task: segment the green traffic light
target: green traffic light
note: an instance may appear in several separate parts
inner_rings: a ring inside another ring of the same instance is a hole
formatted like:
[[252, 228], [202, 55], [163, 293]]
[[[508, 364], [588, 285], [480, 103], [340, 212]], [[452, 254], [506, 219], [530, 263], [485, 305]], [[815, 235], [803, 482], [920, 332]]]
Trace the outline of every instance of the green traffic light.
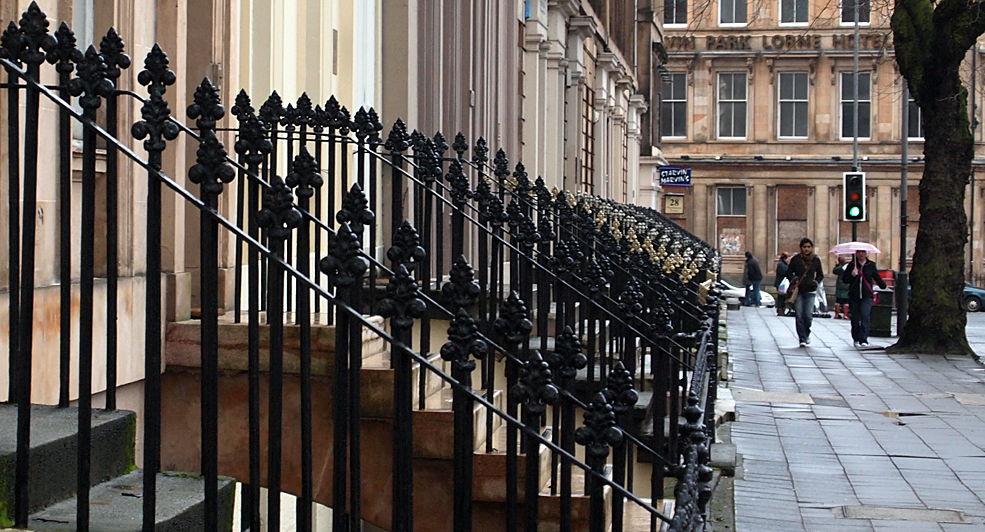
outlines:
[[860, 207], [856, 206], [851, 206], [849, 209], [849, 216], [853, 218], [855, 218], [859, 217], [860, 213]]

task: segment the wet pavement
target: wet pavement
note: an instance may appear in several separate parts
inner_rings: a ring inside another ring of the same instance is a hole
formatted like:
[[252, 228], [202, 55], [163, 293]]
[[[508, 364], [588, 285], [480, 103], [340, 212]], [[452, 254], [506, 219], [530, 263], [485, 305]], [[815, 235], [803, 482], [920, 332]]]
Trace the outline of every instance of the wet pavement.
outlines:
[[[740, 457], [734, 484], [735, 527], [738, 532], [817, 532], [828, 531], [959, 532], [985, 531], [985, 366], [970, 358], [887, 354], [882, 348], [896, 342], [891, 338], [871, 338], [869, 348], [853, 348], [848, 320], [814, 319], [811, 345], [799, 347], [792, 317], [777, 317], [773, 309], [745, 307], [727, 316], [728, 350], [732, 365], [731, 391], [736, 405], [736, 419], [731, 428], [731, 438]], [[976, 351], [985, 357], [985, 314], [969, 316], [969, 339]]]

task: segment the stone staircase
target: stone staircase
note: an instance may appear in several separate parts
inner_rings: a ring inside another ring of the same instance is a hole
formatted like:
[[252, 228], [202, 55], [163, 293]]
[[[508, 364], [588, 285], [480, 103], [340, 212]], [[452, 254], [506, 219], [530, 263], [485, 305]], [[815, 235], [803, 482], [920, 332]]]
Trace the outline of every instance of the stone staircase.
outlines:
[[[134, 460], [136, 429], [136, 417], [134, 412], [94, 410], [92, 417], [90, 516], [90, 531], [95, 532], [139, 532], [141, 528], [143, 477]], [[37, 405], [32, 407], [30, 463], [28, 489], [30, 505], [29, 530], [76, 530], [76, 476], [78, 412], [76, 408], [61, 408]], [[156, 530], [163, 532], [202, 530], [204, 526], [204, 481], [195, 474], [164, 472], [157, 475], [158, 499]], [[13, 526], [17, 406], [3, 403], [0, 407], [0, 526]], [[232, 522], [234, 483], [233, 479], [221, 479], [219, 487], [222, 514], [219, 521], [226, 524], [223, 530], [229, 530]]]
[[[390, 354], [382, 340], [364, 332], [361, 376], [363, 520], [384, 529], [390, 529], [393, 410], [393, 371], [389, 369]], [[433, 373], [427, 372], [425, 409], [414, 409], [414, 504], [415, 530], [452, 530], [453, 484], [453, 418], [451, 389]], [[198, 441], [198, 396], [197, 357], [199, 330], [198, 321], [169, 324], [166, 345], [167, 370], [164, 376], [165, 403], [162, 459], [164, 467], [197, 470], [198, 463], [197, 449], [188, 449], [181, 440]], [[242, 479], [248, 479], [246, 416], [246, 324], [231, 324], [220, 322], [220, 474]], [[477, 404], [474, 410], [473, 523], [476, 531], [505, 531], [506, 477], [506, 431], [500, 418], [493, 418], [493, 452], [486, 452], [487, 410]], [[315, 479], [315, 501], [332, 506], [331, 472], [333, 459], [331, 377], [334, 373], [334, 326], [312, 326], [315, 456], [316, 469], [327, 472], [327, 476]], [[300, 430], [296, 414], [284, 417], [282, 486], [285, 492], [300, 494]], [[560, 496], [550, 494], [551, 452], [542, 446], [539, 458], [541, 484], [540, 531], [559, 530]], [[294, 412], [300, 384], [296, 325], [285, 328], [285, 412]], [[588, 530], [589, 499], [583, 495], [584, 474], [576, 466], [572, 502], [574, 530]], [[626, 503], [625, 530], [650, 530], [649, 514], [630, 501]], [[526, 456], [519, 452], [519, 517], [522, 525]], [[495, 391], [494, 404], [503, 409], [505, 399], [502, 390]], [[266, 369], [265, 352], [265, 333], [261, 333], [261, 368]], [[261, 428], [268, 426], [265, 400], [261, 402]], [[428, 361], [448, 372], [443, 361], [434, 353]], [[604, 488], [607, 508], [612, 495], [609, 487]], [[420, 367], [414, 363], [414, 380], [417, 384]], [[669, 507], [658, 501], [658, 508], [669, 514]], [[168, 423], [180, 419], [189, 420], [183, 424]], [[611, 515], [606, 515], [606, 530], [611, 522]], [[414, 405], [419, 401], [415, 384]], [[260, 396], [266, 397], [265, 383]]]

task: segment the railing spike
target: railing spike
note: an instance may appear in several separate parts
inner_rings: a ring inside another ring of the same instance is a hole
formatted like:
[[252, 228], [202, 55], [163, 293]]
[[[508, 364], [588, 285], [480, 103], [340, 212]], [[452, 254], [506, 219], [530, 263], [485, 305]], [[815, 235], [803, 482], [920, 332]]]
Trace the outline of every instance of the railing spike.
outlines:
[[489, 149], [486, 140], [480, 136], [477, 140], [475, 145], [473, 148], [473, 155], [472, 160], [474, 164], [481, 166], [488, 162], [488, 155]]
[[84, 58], [83, 52], [76, 47], [77, 41], [74, 33], [70, 28], [66, 22], [62, 22], [54, 35], [56, 42], [55, 46], [47, 52], [46, 59], [49, 63], [54, 64], [56, 71], [60, 74], [67, 74], [73, 71], [77, 63], [81, 62]]
[[114, 28], [110, 27], [106, 34], [102, 39], [100, 43], [100, 51], [107, 65], [107, 77], [112, 80], [119, 79], [122, 70], [128, 69], [131, 65], [131, 59], [128, 55], [124, 53], [125, 47], [125, 43]]
[[408, 134], [406, 125], [402, 119], [398, 118], [391, 129], [386, 142], [384, 148], [394, 153], [400, 153], [406, 151], [410, 146], [410, 135]]
[[317, 162], [305, 146], [302, 146], [298, 154], [295, 158], [291, 173], [287, 176], [286, 181], [287, 186], [295, 189], [295, 194], [300, 198], [310, 199], [314, 194], [316, 189], [320, 188], [324, 182], [320, 175]]
[[45, 61], [45, 51], [53, 50], [56, 45], [56, 39], [48, 33], [50, 24], [45, 13], [40, 9], [36, 2], [32, 1], [28, 8], [23, 14], [19, 22], [20, 26], [20, 31], [23, 37], [23, 48], [20, 56], [23, 61], [30, 65], [39, 65]]
[[294, 197], [290, 189], [278, 175], [271, 178], [270, 188], [266, 190], [263, 200], [263, 207], [258, 216], [258, 225], [266, 230], [271, 238], [282, 240], [286, 240], [292, 230], [298, 226], [302, 220], [301, 213], [294, 208]]
[[258, 116], [266, 125], [269, 128], [279, 123], [284, 112], [282, 99], [277, 91], [273, 91], [262, 105], [261, 105]]
[[458, 159], [462, 159], [464, 154], [469, 148], [466, 138], [462, 132], [458, 132], [455, 136], [454, 142], [451, 147], [458, 154]]
[[[101, 99], [109, 96], [113, 93], [114, 85], [106, 76], [106, 65], [103, 61], [102, 56], [96, 51], [95, 47], [90, 45], [86, 52], [82, 61], [76, 65], [78, 76], [69, 81], [68, 91], [72, 96], [79, 97], [79, 105], [85, 109], [98, 109], [101, 104]], [[138, 126], [149, 123], [142, 121], [134, 124], [134, 131], [138, 131]], [[167, 107], [165, 103], [165, 117], [168, 113]], [[139, 135], [137, 139], [143, 139]], [[144, 107], [149, 106], [149, 102]]]
[[412, 266], [426, 259], [426, 252], [421, 245], [421, 238], [419, 233], [411, 224], [408, 220], [404, 220], [396, 232], [393, 238], [393, 243], [387, 252], [387, 257], [394, 266], [403, 265], [410, 270]]

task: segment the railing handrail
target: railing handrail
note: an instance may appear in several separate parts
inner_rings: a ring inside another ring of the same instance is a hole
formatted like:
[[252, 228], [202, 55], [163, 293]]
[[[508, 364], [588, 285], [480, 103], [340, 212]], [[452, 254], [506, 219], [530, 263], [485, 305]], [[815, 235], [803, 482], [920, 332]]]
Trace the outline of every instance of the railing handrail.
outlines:
[[14, 72], [30, 86], [102, 138], [133, 162], [148, 171], [148, 177], [153, 176], [201, 212], [207, 215], [269, 260], [274, 262], [286, 273], [351, 317], [359, 321], [361, 325], [392, 345], [401, 347], [404, 352], [451, 387], [469, 395], [471, 400], [480, 404], [512, 426], [585, 471], [585, 474], [606, 485], [622, 496], [638, 504], [652, 515], [666, 522], [670, 522], [671, 518], [666, 516], [646, 502], [621, 486], [616, 482], [593, 470], [590, 466], [508, 413], [501, 410], [482, 395], [474, 392], [470, 386], [466, 386], [434, 365], [424, 356], [398, 341], [390, 334], [362, 316], [361, 312], [340, 301], [275, 253], [216, 211], [209, 208], [203, 201], [138, 155], [125, 144], [56, 95], [47, 87], [27, 76], [27, 72], [6, 58], [0, 58], [0, 65]]

